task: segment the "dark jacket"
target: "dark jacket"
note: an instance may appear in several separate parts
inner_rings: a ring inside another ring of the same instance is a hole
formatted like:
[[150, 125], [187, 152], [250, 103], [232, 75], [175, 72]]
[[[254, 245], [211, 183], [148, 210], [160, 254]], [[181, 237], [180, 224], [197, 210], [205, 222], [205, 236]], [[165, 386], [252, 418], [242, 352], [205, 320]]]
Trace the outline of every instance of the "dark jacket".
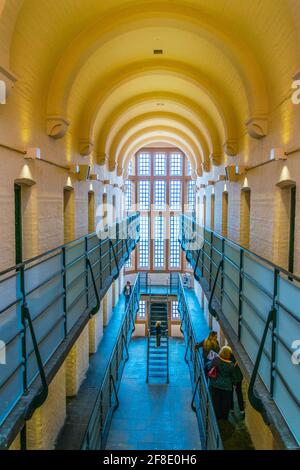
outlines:
[[162, 327], [160, 326], [156, 326], [155, 329], [156, 335], [162, 335]]
[[[123, 290], [124, 294], [124, 295], [130, 297], [132, 292], [132, 288], [133, 287], [129, 286], [129, 290], [127, 290], [127, 286], [128, 287], [126, 284]], [[127, 293], [128, 291], [129, 293], [129, 294]]]
[[238, 384], [242, 382], [243, 380], [243, 375], [241, 370], [234, 356], [232, 354], [231, 358], [231, 362], [232, 361], [234, 365], [233, 376], [234, 384]]
[[232, 361], [228, 361], [221, 359], [218, 355], [211, 363], [211, 368], [216, 367], [217, 371], [217, 375], [216, 379], [212, 378], [210, 383], [212, 387], [222, 390], [229, 391], [233, 391], [234, 377], [234, 365]]

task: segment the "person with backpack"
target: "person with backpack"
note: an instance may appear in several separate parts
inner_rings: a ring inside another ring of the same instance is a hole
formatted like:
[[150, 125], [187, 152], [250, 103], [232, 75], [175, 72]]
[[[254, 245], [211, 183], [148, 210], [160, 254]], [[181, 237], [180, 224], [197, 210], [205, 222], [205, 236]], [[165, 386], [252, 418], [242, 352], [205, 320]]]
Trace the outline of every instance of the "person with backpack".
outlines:
[[214, 358], [220, 351], [220, 347], [218, 339], [218, 333], [215, 331], [211, 331], [206, 339], [201, 342], [196, 344], [195, 346], [195, 350], [200, 350], [198, 349], [202, 348], [202, 353], [204, 364], [204, 369], [207, 374], [209, 365]]
[[216, 416], [218, 420], [228, 420], [229, 414], [232, 404], [233, 385], [235, 380], [234, 371], [234, 363], [231, 361], [232, 351], [229, 346], [224, 346], [216, 357], [212, 360], [208, 374], [210, 381], [210, 386], [213, 404]]

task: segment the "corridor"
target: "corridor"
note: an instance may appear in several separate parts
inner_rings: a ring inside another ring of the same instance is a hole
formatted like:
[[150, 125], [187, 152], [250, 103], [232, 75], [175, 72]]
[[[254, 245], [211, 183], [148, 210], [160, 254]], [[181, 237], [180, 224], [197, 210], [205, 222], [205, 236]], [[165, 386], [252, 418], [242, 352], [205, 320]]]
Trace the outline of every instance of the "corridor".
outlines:
[[192, 392], [188, 366], [184, 362], [185, 346], [183, 339], [170, 339], [170, 384], [146, 384], [147, 350], [147, 339], [137, 338], [131, 341], [129, 350], [130, 358], [125, 367], [119, 393], [120, 405], [113, 418], [106, 448], [108, 450], [192, 450], [201, 449], [199, 431], [196, 416], [191, 408]]
[[[0, 0], [0, 451], [73, 450], [174, 450], [187, 449], [202, 450], [300, 450], [300, 143], [300, 0]], [[232, 395], [240, 398], [233, 411]]]

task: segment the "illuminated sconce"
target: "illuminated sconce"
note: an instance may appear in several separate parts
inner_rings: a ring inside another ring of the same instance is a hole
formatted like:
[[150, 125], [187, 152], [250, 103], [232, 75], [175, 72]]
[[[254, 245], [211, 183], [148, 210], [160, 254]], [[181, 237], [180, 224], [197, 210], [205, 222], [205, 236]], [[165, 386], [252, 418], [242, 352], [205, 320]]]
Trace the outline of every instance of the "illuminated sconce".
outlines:
[[243, 185], [241, 189], [243, 191], [250, 191], [250, 187], [249, 184], [248, 179], [249, 178], [245, 177]]
[[41, 157], [41, 152], [40, 148], [28, 148], [24, 157], [26, 159], [34, 160], [36, 159], [40, 159]]
[[288, 165], [284, 165], [281, 172], [279, 181], [275, 184], [282, 189], [296, 186], [296, 184], [295, 180], [293, 180], [290, 174], [290, 172], [287, 166]]
[[74, 189], [73, 186], [72, 181], [70, 176], [68, 176], [66, 184], [64, 188], [65, 190], [69, 190], [70, 191]]
[[270, 154], [270, 160], [274, 160], [276, 161], [281, 160], [285, 160], [287, 159], [287, 155], [286, 154], [282, 148], [272, 148]]
[[80, 168], [78, 164], [73, 164], [69, 167], [69, 171], [73, 174], [78, 175], [80, 172]]

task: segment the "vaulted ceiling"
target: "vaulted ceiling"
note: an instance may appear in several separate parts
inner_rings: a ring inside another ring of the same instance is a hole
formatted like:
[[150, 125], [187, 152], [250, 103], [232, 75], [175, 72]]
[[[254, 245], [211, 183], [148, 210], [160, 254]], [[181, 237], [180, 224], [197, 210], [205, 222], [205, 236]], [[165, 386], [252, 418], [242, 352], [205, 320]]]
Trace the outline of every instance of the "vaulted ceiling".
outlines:
[[95, 161], [121, 173], [132, 153], [147, 144], [164, 141], [180, 147], [189, 155], [198, 175], [238, 153], [241, 137], [246, 133], [258, 140], [267, 135], [271, 113], [286, 97], [299, 62], [299, 33], [300, 17], [299, 0], [174, 0], [159, 2], [152, 1], [96, 0], [0, 0], [0, 60], [17, 76], [16, 101], [19, 112], [18, 121], [22, 135], [45, 134], [57, 142], [64, 139], [66, 152], [83, 156], [93, 155]]

